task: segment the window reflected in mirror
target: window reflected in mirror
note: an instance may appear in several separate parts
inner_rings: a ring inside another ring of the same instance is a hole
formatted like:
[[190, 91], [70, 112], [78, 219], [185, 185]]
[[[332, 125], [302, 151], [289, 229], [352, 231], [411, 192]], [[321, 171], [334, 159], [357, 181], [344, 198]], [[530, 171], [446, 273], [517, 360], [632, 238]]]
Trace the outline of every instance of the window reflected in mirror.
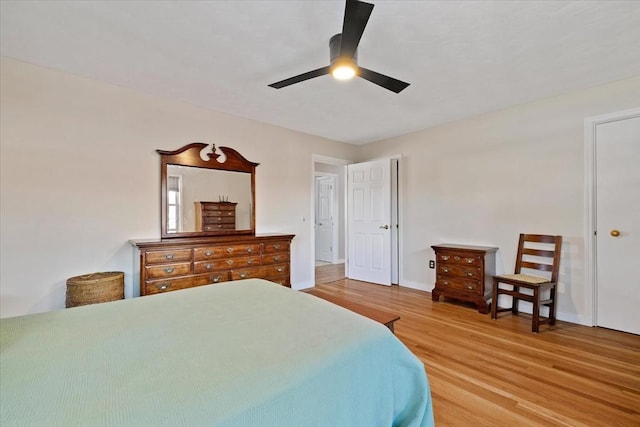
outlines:
[[166, 226], [168, 233], [232, 230], [251, 230], [252, 218], [252, 202], [251, 173], [206, 169], [196, 167], [175, 165], [167, 165], [167, 193], [166, 202], [167, 222]]

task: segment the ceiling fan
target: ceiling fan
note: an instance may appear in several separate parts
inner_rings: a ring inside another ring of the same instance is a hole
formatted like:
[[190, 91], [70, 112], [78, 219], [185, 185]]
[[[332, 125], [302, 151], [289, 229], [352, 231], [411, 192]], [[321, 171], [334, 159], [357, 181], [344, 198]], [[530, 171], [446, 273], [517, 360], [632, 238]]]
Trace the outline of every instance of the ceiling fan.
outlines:
[[345, 80], [357, 76], [369, 81], [393, 92], [398, 93], [405, 89], [410, 84], [362, 67], [357, 65], [357, 51], [358, 45], [374, 6], [373, 4], [355, 0], [346, 0], [346, 4], [342, 32], [331, 37], [329, 44], [330, 48], [330, 65], [295, 76], [269, 85], [271, 87], [278, 89], [310, 79], [328, 74], [332, 74], [336, 79]]

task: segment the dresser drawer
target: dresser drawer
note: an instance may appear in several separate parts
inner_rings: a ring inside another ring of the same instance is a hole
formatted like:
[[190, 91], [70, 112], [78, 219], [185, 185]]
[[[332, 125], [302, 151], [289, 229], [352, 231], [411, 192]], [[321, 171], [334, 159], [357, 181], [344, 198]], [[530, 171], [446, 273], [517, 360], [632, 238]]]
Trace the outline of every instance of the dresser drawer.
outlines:
[[482, 263], [483, 256], [475, 255], [468, 255], [457, 253], [447, 252], [442, 253], [438, 253], [437, 260], [442, 263], [449, 263], [480, 267]]
[[210, 216], [216, 217], [220, 216], [221, 217], [234, 217], [235, 215], [235, 211], [233, 210], [227, 210], [207, 209], [203, 209], [202, 214], [203, 217], [212, 217]]
[[255, 256], [253, 257], [237, 257], [220, 260], [198, 261], [194, 263], [194, 271], [196, 274], [201, 273], [205, 273], [209, 271], [222, 270], [228, 270], [241, 267], [261, 266], [261, 260], [260, 256]]
[[285, 242], [281, 242], [265, 243], [264, 246], [264, 253], [267, 254], [279, 252], [289, 252], [289, 246], [290, 246], [289, 242], [283, 241]]
[[229, 245], [223, 247], [223, 252], [225, 257], [234, 256], [260, 255], [260, 245], [256, 244], [246, 244], [244, 245]]
[[465, 279], [458, 277], [449, 276], [441, 275], [437, 275], [437, 286], [441, 286], [447, 288], [459, 291], [463, 291], [467, 293], [475, 293], [482, 294], [483, 292], [482, 282], [479, 280], [469, 279]]
[[223, 282], [228, 280], [228, 272], [223, 272], [225, 273], [197, 276], [186, 278], [170, 279], [150, 281], [144, 284], [144, 289], [143, 294], [146, 295], [171, 291], [210, 284]]
[[151, 251], [146, 252], [146, 264], [158, 264], [176, 262], [187, 261], [191, 261], [192, 253], [191, 249], [179, 249], [175, 250]]
[[213, 202], [215, 203], [203, 203], [202, 207], [203, 211], [228, 211], [235, 212], [236, 208], [236, 203], [217, 203]]
[[145, 266], [146, 274], [147, 279], [156, 279], [165, 278], [188, 275], [191, 273], [191, 263], [190, 262], [186, 263], [181, 263], [169, 264], [153, 266]]
[[279, 278], [268, 278], [267, 280], [285, 287], [291, 287], [289, 277], [283, 277]]
[[201, 227], [203, 231], [227, 230], [235, 230], [236, 228], [235, 223], [230, 223], [228, 224], [223, 223], [219, 224], [215, 224], [209, 225], [203, 224]]
[[208, 216], [203, 216], [202, 223], [205, 224], [231, 223], [235, 223], [235, 216], [223, 216], [215, 215], [217, 216], [210, 215], [212, 216], [206, 215]]
[[439, 263], [437, 271], [439, 274], [446, 275], [451, 275], [471, 279], [480, 279], [480, 269], [471, 264], [472, 265], [464, 265], [449, 263]]
[[238, 280], [252, 278], [265, 278], [265, 267], [252, 267], [250, 268], [245, 268], [233, 270], [231, 272], [231, 280]]
[[265, 265], [279, 263], [288, 262], [290, 258], [288, 251], [284, 253], [277, 253], [267, 254], [263, 255], [262, 263]]
[[269, 279], [271, 277], [277, 277], [286, 275], [289, 276], [289, 264], [274, 264], [272, 265], [264, 266], [265, 270], [265, 278]]
[[212, 246], [210, 247], [199, 247], [194, 249], [194, 260], [199, 261], [242, 256], [254, 255], [259, 257], [260, 251], [260, 244], [247, 244], [245, 245]]

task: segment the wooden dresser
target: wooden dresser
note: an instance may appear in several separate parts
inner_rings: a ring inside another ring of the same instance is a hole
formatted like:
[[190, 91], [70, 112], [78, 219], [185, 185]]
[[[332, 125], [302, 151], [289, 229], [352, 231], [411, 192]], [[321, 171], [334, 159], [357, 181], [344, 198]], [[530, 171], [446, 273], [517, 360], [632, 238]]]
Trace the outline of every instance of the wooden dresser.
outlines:
[[229, 202], [215, 202], [197, 201], [195, 204], [196, 226], [196, 231], [231, 230], [236, 230], [236, 207], [237, 203]]
[[290, 288], [290, 243], [295, 235], [263, 234], [168, 239], [160, 240], [134, 240], [130, 242], [138, 249], [139, 259], [139, 280], [141, 296], [232, 280], [251, 278], [263, 278]]
[[493, 282], [492, 278], [495, 274], [495, 254], [498, 249], [497, 247], [474, 246], [450, 244], [432, 245], [436, 258], [436, 280], [435, 287], [432, 292], [432, 300], [437, 302], [441, 296], [475, 303], [478, 307], [479, 312], [485, 314], [489, 312], [489, 306], [488, 302], [491, 298]]

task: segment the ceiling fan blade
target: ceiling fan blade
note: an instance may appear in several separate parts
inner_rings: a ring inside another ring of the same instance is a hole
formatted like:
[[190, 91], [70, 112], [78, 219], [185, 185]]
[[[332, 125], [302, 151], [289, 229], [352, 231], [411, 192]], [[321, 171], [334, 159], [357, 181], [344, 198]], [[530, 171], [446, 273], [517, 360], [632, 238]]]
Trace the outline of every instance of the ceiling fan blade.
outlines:
[[353, 58], [356, 52], [357, 48], [374, 6], [373, 4], [355, 0], [347, 0], [346, 3], [341, 39], [340, 56], [349, 58]]
[[275, 83], [269, 84], [268, 86], [278, 89], [294, 84], [317, 77], [330, 73], [330, 66], [325, 67], [321, 68], [298, 75]]
[[410, 85], [410, 84], [376, 72], [362, 67], [357, 67], [359, 68], [358, 75], [363, 78], [369, 81], [393, 92], [398, 93], [400, 92]]

